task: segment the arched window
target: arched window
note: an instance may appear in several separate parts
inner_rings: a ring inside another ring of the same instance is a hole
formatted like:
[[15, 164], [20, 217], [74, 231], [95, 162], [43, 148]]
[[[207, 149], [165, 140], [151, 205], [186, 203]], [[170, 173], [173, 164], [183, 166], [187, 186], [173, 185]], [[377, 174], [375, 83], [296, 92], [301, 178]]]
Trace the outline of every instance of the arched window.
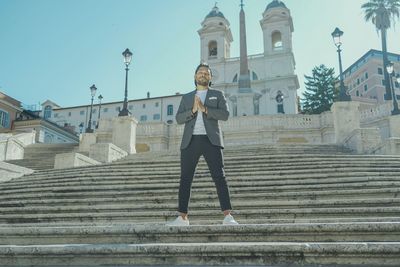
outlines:
[[276, 98], [277, 106], [277, 113], [281, 113], [284, 114], [285, 112], [284, 113], [284, 108], [283, 101], [284, 97], [281, 91], [278, 91], [275, 100]]
[[252, 80], [258, 80], [258, 76], [253, 70], [252, 73]]
[[215, 41], [210, 41], [208, 45], [209, 53], [209, 57], [217, 57], [217, 51], [218, 53], [217, 46], [217, 42]]
[[50, 105], [47, 105], [44, 110], [44, 119], [46, 119], [51, 118], [52, 108]]
[[273, 50], [281, 50], [283, 49], [282, 36], [280, 32], [278, 31], [277, 31], [272, 34], [272, 46]]
[[237, 83], [238, 79], [238, 74], [235, 74], [235, 75], [232, 82], [235, 83]]

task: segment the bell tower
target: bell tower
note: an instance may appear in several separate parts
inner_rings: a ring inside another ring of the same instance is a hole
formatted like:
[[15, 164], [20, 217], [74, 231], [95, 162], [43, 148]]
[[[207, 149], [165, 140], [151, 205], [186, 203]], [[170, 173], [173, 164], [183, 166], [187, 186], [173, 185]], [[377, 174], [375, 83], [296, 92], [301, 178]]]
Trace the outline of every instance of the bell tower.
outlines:
[[230, 28], [230, 23], [219, 10], [216, 4], [215, 5], [208, 15], [205, 18], [201, 24], [202, 28], [198, 32], [200, 37], [201, 45], [201, 61], [206, 62], [216, 62], [230, 57], [230, 47], [233, 40], [232, 34]]

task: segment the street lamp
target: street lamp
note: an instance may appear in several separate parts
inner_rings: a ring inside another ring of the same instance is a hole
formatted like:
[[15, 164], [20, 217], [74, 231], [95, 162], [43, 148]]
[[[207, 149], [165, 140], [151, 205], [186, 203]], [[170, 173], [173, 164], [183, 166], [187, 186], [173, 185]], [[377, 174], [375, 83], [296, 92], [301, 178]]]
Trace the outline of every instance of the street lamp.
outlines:
[[90, 87], [91, 93], [91, 103], [90, 114], [89, 118], [88, 127], [87, 127], [85, 132], [88, 133], [93, 133], [93, 129], [91, 129], [92, 112], [94, 96], [95, 96], [96, 92], [97, 89], [95, 85], [94, 84]]
[[[394, 70], [394, 66], [393, 62], [389, 62], [386, 67], [387, 72], [389, 75], [390, 84], [389, 82], [393, 103], [393, 109], [391, 113], [392, 115], [396, 115], [400, 114], [400, 112], [398, 106], [397, 99], [394, 88], [393, 81], [393, 76], [395, 75]], [[400, 77], [397, 77], [397, 82], [400, 82]]]
[[98, 118], [96, 128], [97, 129], [99, 125], [101, 110], [101, 102], [103, 98], [101, 94], [98, 96], [99, 102], [99, 107]]
[[128, 67], [132, 59], [132, 54], [129, 50], [128, 47], [122, 54], [124, 57], [124, 62], [126, 66], [125, 70], [126, 70], [125, 89], [125, 96], [123, 104], [123, 109], [120, 111], [118, 116], [128, 116], [129, 114], [128, 107], [127, 109], [128, 102], [127, 104], [128, 86], [128, 72], [129, 68]]
[[342, 34], [343, 36], [343, 31], [336, 27], [334, 31], [334, 32], [331, 33], [334, 43], [337, 48], [338, 56], [339, 60], [340, 80], [340, 88], [339, 101], [349, 101], [351, 100], [350, 96], [346, 93], [346, 89], [344, 84], [343, 77], [342, 63], [341, 56], [341, 44], [342, 46], [341, 38]]

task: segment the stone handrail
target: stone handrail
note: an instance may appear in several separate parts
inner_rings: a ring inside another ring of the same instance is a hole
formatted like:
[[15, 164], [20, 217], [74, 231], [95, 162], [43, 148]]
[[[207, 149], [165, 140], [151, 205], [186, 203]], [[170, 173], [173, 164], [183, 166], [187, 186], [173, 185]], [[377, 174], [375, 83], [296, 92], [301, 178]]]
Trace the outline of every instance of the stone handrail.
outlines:
[[167, 124], [162, 122], [163, 123], [142, 123], [138, 124], [136, 134], [139, 136], [166, 136], [168, 135]]
[[[264, 54], [262, 53], [254, 55], [252, 55], [248, 56], [248, 58], [249, 60], [259, 58], [263, 58], [264, 56]], [[225, 62], [232, 62], [240, 60], [240, 57], [232, 57], [234, 58], [225, 59]]]
[[22, 159], [24, 154], [24, 147], [29, 145], [35, 143], [35, 131], [27, 133], [22, 133], [14, 135], [4, 134], [6, 135], [0, 135], [0, 161], [15, 159]]
[[360, 111], [360, 122], [363, 123], [383, 118], [391, 115], [392, 106], [391, 103], [387, 103], [372, 107], [370, 107]]
[[221, 123], [223, 128], [225, 132], [232, 130], [236, 130], [245, 128], [250, 130], [252, 129], [256, 130], [258, 129], [267, 127], [275, 129], [317, 129], [321, 128], [320, 115], [300, 115], [272, 115], [256, 116], [236, 117], [232, 118], [225, 122]]

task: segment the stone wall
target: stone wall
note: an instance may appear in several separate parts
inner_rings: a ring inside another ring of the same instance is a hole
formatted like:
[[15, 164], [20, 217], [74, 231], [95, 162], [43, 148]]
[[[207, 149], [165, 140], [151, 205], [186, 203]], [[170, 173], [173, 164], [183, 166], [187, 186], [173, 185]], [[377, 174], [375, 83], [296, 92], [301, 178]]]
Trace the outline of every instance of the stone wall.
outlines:
[[22, 133], [14, 135], [8, 134], [0, 134], [0, 161], [19, 159], [22, 159], [24, 155], [24, 147], [29, 145], [35, 143], [35, 138], [36, 132], [32, 131], [27, 133]]
[[[303, 115], [299, 114], [287, 115], [265, 115], [232, 117], [227, 121], [220, 121], [226, 147], [230, 146], [262, 144], [296, 143], [309, 144], [334, 144], [346, 146], [359, 153], [370, 153], [392, 154], [395, 149], [389, 148], [389, 144], [397, 144], [396, 138], [400, 138], [400, 116], [391, 116], [391, 103], [374, 106], [364, 106], [354, 100], [349, 102], [335, 102], [330, 111], [317, 115]], [[179, 148], [184, 129], [183, 125], [160, 123], [139, 123], [137, 127], [137, 147], [144, 151], [156, 151], [175, 150]], [[400, 151], [395, 153], [400, 154]]]

